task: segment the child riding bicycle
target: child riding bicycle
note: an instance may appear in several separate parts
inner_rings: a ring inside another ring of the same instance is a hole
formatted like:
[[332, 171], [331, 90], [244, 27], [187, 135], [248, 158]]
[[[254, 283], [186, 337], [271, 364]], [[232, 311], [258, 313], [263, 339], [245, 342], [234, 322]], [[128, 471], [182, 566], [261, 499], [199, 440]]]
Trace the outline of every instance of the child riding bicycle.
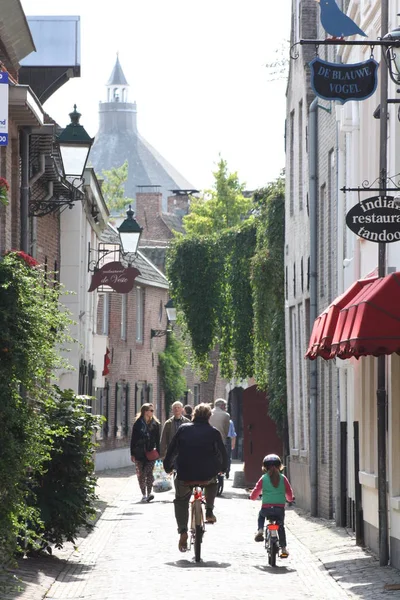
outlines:
[[294, 497], [292, 488], [288, 480], [281, 472], [284, 468], [279, 456], [275, 454], [269, 454], [263, 458], [262, 470], [264, 474], [258, 481], [250, 495], [250, 500], [257, 500], [260, 495], [262, 495], [262, 507], [259, 513], [258, 520], [258, 530], [254, 538], [256, 542], [260, 542], [264, 540], [264, 528], [265, 518], [269, 519], [273, 518], [279, 526], [278, 534], [281, 551], [280, 558], [287, 558], [289, 554], [286, 545], [286, 536], [284, 524], [285, 512], [285, 501], [293, 502]]

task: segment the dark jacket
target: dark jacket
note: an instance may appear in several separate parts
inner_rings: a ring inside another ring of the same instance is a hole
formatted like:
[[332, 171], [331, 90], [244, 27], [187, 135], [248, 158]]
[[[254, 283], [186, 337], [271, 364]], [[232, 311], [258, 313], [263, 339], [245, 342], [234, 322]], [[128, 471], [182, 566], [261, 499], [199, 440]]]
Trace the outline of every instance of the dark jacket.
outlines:
[[143, 418], [139, 417], [133, 424], [130, 448], [131, 450], [131, 456], [134, 456], [136, 460], [143, 461], [147, 461], [145, 453], [155, 448], [160, 452], [160, 427], [158, 422], [153, 419], [148, 425]]
[[227, 454], [219, 431], [207, 422], [194, 421], [182, 424], [171, 441], [163, 464], [166, 472], [171, 472], [174, 466], [174, 462], [176, 457], [177, 473], [177, 479], [185, 481], [206, 481], [214, 477], [220, 472], [226, 471], [227, 465]]

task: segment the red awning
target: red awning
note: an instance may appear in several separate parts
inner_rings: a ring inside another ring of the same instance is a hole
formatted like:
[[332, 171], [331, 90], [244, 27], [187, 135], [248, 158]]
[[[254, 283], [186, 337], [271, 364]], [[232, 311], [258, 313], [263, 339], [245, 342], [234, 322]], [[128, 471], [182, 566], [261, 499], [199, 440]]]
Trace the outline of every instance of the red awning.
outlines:
[[304, 357], [314, 360], [319, 356], [325, 359], [331, 358], [331, 347], [333, 338], [341, 309], [347, 305], [364, 287], [376, 279], [376, 277], [371, 277], [354, 282], [342, 295], [335, 299], [319, 317], [315, 320], [312, 332], [310, 338], [309, 347]]
[[376, 356], [394, 353], [400, 353], [400, 273], [397, 272], [375, 280], [367, 284], [340, 312], [331, 346], [330, 358], [338, 357], [342, 359], [371, 355]]

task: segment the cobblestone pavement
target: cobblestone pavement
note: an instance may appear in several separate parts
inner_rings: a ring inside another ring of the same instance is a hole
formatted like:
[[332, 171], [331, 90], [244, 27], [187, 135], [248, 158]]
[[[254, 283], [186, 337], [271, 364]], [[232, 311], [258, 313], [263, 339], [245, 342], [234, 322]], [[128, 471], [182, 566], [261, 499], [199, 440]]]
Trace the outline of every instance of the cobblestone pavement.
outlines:
[[192, 561], [192, 552], [181, 554], [177, 547], [178, 538], [173, 515], [173, 492], [159, 493], [151, 504], [141, 504], [138, 486], [130, 468], [103, 473], [99, 479], [99, 492], [102, 513], [93, 532], [78, 540], [76, 550], [70, 545], [53, 557], [23, 560], [20, 575], [24, 583], [24, 590], [6, 597], [15, 600], [126, 600], [139, 597], [151, 600], [169, 596], [177, 600], [207, 596], [211, 600], [241, 600], [272, 595], [290, 600], [312, 599], [317, 600], [400, 598], [400, 591], [386, 591], [384, 585], [400, 583], [400, 572], [390, 567], [381, 568], [373, 556], [355, 545], [354, 538], [330, 522], [311, 518], [297, 509], [288, 509], [286, 519], [290, 557], [286, 560], [279, 559], [275, 570], [268, 566], [263, 544], [253, 542], [259, 502], [249, 502], [246, 491], [232, 488], [231, 480], [226, 483], [223, 497], [216, 499], [217, 524], [207, 528], [202, 547], [203, 562], [197, 564]]

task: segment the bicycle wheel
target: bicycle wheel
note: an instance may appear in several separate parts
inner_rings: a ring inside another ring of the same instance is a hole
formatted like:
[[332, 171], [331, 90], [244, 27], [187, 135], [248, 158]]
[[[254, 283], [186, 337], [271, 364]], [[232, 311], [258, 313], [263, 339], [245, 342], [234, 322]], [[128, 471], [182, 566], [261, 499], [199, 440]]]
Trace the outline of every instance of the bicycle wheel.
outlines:
[[194, 503], [195, 532], [194, 546], [195, 548], [195, 561], [200, 563], [201, 557], [201, 547], [203, 532], [203, 515], [202, 511], [201, 500], [197, 499]]
[[218, 481], [217, 496], [221, 496], [224, 488], [224, 479], [223, 475], [218, 475]]
[[202, 540], [203, 530], [201, 525], [196, 525], [195, 532], [195, 541], [194, 545], [195, 547], [195, 562], [200, 562], [201, 558], [201, 546]]
[[270, 565], [273, 567], [277, 566], [276, 565], [276, 557], [278, 553], [278, 545], [277, 541], [275, 541], [271, 543], [270, 548]]

